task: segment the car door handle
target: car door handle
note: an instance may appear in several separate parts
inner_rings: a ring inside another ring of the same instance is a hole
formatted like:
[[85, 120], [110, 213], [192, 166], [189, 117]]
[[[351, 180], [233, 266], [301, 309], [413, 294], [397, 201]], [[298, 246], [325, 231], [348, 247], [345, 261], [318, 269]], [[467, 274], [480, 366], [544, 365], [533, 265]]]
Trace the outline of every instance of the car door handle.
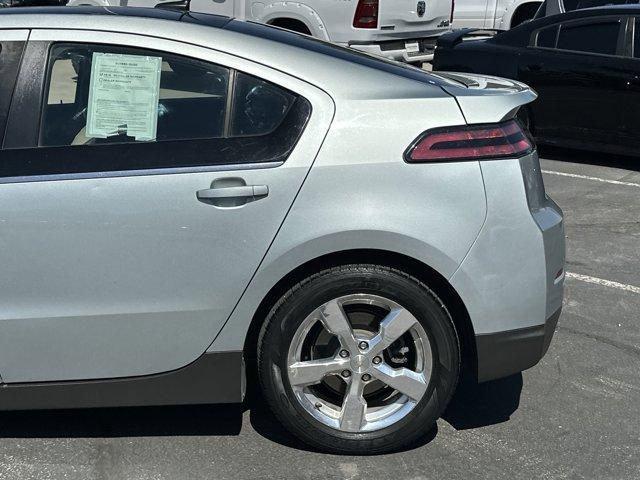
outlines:
[[268, 186], [264, 185], [244, 185], [242, 186], [216, 187], [200, 190], [196, 192], [197, 199], [203, 202], [219, 206], [237, 206], [263, 198], [267, 196], [269, 192]]

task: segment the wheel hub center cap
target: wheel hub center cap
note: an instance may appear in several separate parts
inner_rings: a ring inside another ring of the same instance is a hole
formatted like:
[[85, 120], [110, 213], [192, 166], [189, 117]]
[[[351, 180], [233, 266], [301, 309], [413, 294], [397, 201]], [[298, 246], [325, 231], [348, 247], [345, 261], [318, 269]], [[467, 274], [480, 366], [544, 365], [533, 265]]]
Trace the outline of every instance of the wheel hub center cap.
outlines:
[[369, 369], [371, 363], [369, 359], [368, 359], [366, 355], [354, 355], [351, 360], [351, 367], [354, 373], [363, 373]]

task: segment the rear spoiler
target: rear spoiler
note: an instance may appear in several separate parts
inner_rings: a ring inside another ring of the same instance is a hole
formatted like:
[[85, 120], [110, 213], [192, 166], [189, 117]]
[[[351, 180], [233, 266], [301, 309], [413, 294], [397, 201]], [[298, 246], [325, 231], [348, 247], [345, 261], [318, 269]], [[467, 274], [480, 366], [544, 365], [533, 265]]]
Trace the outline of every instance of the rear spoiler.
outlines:
[[504, 31], [499, 29], [475, 28], [465, 28], [461, 29], [458, 29], [442, 35], [437, 39], [437, 47], [444, 48], [452, 48], [464, 40], [490, 38]]

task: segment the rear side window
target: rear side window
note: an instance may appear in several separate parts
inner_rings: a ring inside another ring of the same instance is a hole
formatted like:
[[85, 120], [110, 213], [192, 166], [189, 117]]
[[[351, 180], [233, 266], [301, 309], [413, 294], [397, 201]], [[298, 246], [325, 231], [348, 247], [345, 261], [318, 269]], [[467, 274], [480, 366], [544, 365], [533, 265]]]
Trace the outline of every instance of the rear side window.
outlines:
[[51, 50], [48, 71], [48, 86], [41, 127], [40, 146], [70, 146], [115, 143], [131, 143], [257, 136], [273, 133], [283, 122], [297, 98], [295, 94], [264, 80], [239, 72], [233, 76], [228, 68], [197, 60], [159, 52], [111, 46], [85, 45], [55, 45]]
[[224, 136], [224, 130], [229, 78], [229, 70], [219, 66], [162, 53], [115, 47], [59, 45], [52, 47], [49, 63], [47, 101], [44, 109], [40, 140], [40, 146], [86, 145], [110, 143], [218, 138]]
[[594, 23], [583, 23], [575, 25], [570, 24], [562, 25], [559, 33], [557, 45], [558, 49], [608, 55], [615, 55], [617, 51], [618, 38], [621, 24], [619, 20]]
[[2, 143], [7, 119], [21, 58], [25, 42], [17, 41], [0, 41], [0, 146]]
[[4, 149], [0, 169], [0, 177], [13, 177], [135, 171], [142, 175], [146, 170], [197, 168], [217, 165], [275, 163], [285, 162], [300, 138], [311, 115], [311, 104], [303, 97], [270, 82], [220, 65], [163, 52], [118, 46], [86, 44], [55, 44], [50, 47], [46, 68], [44, 96], [36, 101], [31, 91], [29, 107], [42, 104], [38, 134], [25, 146]]

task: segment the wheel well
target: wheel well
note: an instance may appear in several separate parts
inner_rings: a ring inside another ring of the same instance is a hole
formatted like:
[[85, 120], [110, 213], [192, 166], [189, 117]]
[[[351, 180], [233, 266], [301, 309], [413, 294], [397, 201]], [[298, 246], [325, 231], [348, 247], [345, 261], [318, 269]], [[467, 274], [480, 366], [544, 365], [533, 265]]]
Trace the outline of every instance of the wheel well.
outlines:
[[337, 266], [358, 263], [376, 264], [398, 269], [416, 278], [431, 288], [447, 307], [454, 322], [461, 343], [462, 371], [463, 376], [476, 377], [477, 361], [474, 330], [466, 308], [458, 294], [444, 277], [426, 264], [405, 255], [387, 251], [362, 249], [337, 252], [319, 257], [299, 266], [284, 277], [271, 289], [261, 303], [253, 316], [244, 346], [244, 354], [246, 362], [248, 382], [248, 394], [257, 385], [256, 358], [258, 339], [262, 325], [274, 304], [293, 286], [314, 273]]
[[293, 31], [304, 34], [311, 35], [311, 31], [310, 30], [305, 23], [300, 20], [295, 19], [291, 18], [277, 18], [270, 21], [269, 20], [269, 24], [275, 26]]
[[528, 2], [530, 3], [525, 3], [517, 7], [517, 8], [512, 16], [511, 21], [510, 28], [513, 28], [519, 25], [525, 21], [532, 19], [540, 6], [542, 2]]

